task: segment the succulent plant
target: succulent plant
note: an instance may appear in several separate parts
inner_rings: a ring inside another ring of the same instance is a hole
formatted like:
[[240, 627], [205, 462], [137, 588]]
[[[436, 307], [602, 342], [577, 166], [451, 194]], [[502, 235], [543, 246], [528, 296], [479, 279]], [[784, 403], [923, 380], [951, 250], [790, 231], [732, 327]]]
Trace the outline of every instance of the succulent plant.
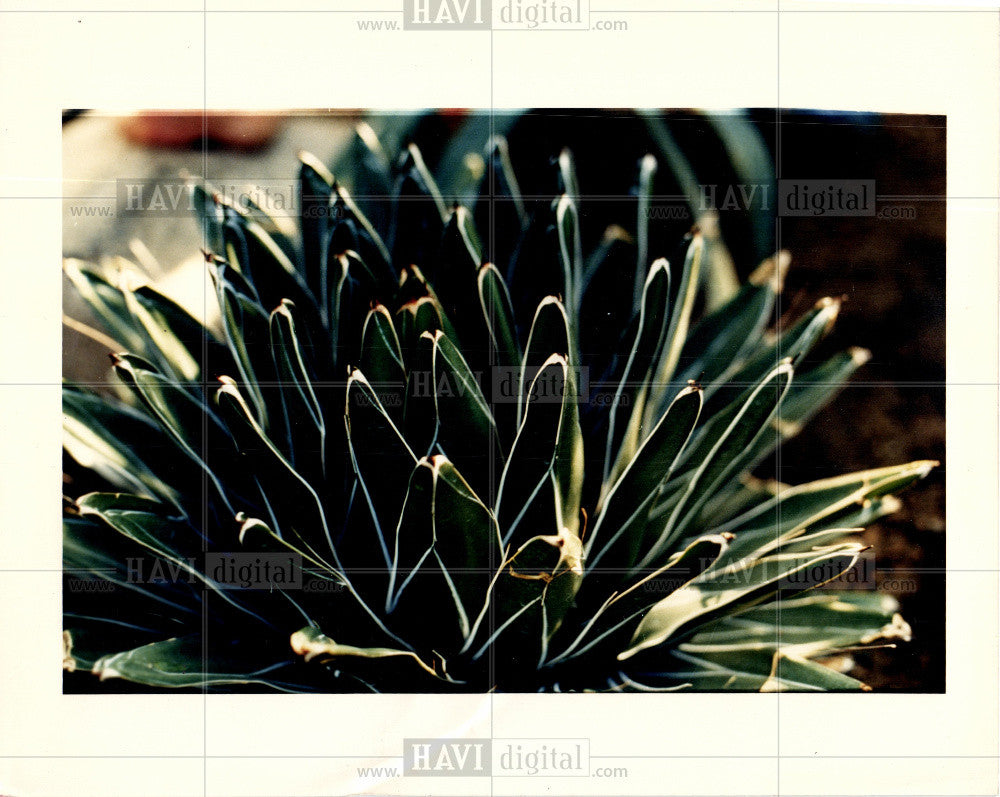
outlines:
[[[934, 463], [914, 462], [790, 486], [747, 475], [833, 396], [867, 356], [856, 348], [804, 369], [805, 357], [838, 316], [839, 300], [823, 299], [793, 324], [769, 331], [789, 258], [783, 251], [763, 262], [737, 291], [725, 289], [725, 251], [716, 235], [692, 230], [669, 261], [649, 254], [653, 155], [641, 159], [632, 203], [618, 204], [623, 217], [585, 257], [580, 229], [589, 217], [569, 151], [553, 158], [549, 196], [522, 197], [504, 138], [493, 134], [437, 180], [413, 143], [391, 160], [370, 128], [362, 125], [336, 176], [308, 154], [301, 157], [299, 235], [255, 205], [237, 207], [202, 185], [191, 185], [219, 310], [218, 323], [196, 317], [120, 264], [66, 261], [66, 272], [114, 342], [115, 395], [64, 386], [65, 446], [69, 488], [98, 488], [65, 502], [64, 557], [67, 576], [107, 587], [65, 590], [64, 667], [158, 687], [271, 688], [287, 691], [475, 691], [848, 690], [865, 688], [843, 665], [851, 650], [910, 637], [893, 598], [870, 590], [829, 587], [859, 560], [858, 529], [898, 507], [892, 494], [925, 475]], [[218, 568], [236, 557], [246, 567], [287, 562], [302, 584], [283, 583], [276, 570], [246, 589]]]

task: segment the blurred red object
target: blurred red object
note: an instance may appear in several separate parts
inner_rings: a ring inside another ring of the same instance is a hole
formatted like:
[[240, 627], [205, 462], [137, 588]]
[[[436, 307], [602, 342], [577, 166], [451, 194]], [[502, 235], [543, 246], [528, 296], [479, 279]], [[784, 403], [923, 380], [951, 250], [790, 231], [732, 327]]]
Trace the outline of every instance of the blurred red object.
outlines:
[[121, 125], [124, 135], [132, 141], [148, 146], [161, 147], [185, 147], [204, 140], [214, 141], [224, 146], [241, 149], [255, 149], [265, 145], [275, 136], [281, 124], [281, 117], [275, 114], [248, 112], [204, 112], [196, 110], [186, 111], [145, 111], [123, 118]]

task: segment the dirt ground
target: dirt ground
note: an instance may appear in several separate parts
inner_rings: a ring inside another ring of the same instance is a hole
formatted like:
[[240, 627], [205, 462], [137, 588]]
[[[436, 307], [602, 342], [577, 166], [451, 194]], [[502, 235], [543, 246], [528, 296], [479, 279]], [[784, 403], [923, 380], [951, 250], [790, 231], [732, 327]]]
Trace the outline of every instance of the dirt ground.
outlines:
[[[859, 344], [871, 350], [874, 356], [829, 408], [782, 450], [782, 476], [810, 477], [919, 459], [936, 459], [942, 464], [924, 481], [900, 495], [904, 509], [867, 529], [865, 539], [874, 546], [878, 582], [900, 600], [903, 615], [913, 628], [913, 641], [895, 650], [858, 654], [856, 675], [879, 690], [937, 692], [945, 689], [945, 282], [945, 120], [941, 117], [896, 115], [879, 118], [858, 126], [793, 117], [782, 122], [782, 175], [792, 177], [875, 179], [879, 207], [913, 208], [913, 218], [793, 218], [779, 221], [779, 244], [793, 253], [794, 261], [787, 285], [789, 303], [813, 301], [818, 292], [848, 297], [826, 351]], [[819, 176], [816, 152], [828, 153]]]

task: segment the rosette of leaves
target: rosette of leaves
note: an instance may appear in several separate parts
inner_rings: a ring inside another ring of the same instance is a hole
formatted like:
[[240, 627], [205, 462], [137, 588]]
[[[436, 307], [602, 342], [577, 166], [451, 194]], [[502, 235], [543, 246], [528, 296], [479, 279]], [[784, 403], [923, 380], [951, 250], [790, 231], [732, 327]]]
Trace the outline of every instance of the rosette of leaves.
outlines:
[[[893, 494], [925, 475], [934, 463], [914, 462], [789, 486], [747, 476], [823, 405], [867, 358], [856, 348], [804, 368], [806, 356], [834, 322], [840, 302], [824, 298], [791, 325], [772, 330], [787, 254], [767, 259], [738, 290], [724, 289], [725, 251], [716, 237], [694, 230], [668, 259], [651, 257], [649, 206], [657, 158], [642, 158], [631, 199], [591, 252], [581, 244], [587, 204], [568, 150], [552, 159], [549, 196], [522, 197], [504, 138], [479, 134], [456, 137], [436, 179], [413, 143], [388, 158], [397, 141], [362, 124], [335, 174], [303, 154], [298, 234], [254, 205], [236, 208], [203, 186], [193, 185], [219, 317], [200, 320], [120, 264], [66, 261], [66, 272], [114, 342], [115, 395], [64, 385], [67, 490], [88, 487], [65, 502], [64, 555], [67, 577], [104, 588], [65, 590], [64, 667], [150, 687], [267, 688], [290, 691], [849, 690], [866, 688], [847, 673], [850, 650], [909, 638], [893, 598], [876, 592], [823, 587], [853, 567], [863, 550], [857, 531], [899, 505]], [[218, 566], [227, 560], [248, 568], [288, 562], [288, 576], [245, 585]]]

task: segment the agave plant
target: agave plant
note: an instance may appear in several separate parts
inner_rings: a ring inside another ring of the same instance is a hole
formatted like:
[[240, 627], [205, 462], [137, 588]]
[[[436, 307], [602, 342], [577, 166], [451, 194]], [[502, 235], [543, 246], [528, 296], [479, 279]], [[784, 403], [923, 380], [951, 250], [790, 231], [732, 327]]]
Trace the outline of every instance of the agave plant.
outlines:
[[[362, 125], [336, 177], [311, 155], [300, 158], [300, 230], [293, 236], [258, 206], [235, 206], [205, 186], [191, 185], [219, 310], [219, 320], [198, 319], [119, 262], [66, 261], [66, 272], [115, 343], [116, 396], [65, 385], [64, 407], [68, 484], [100, 488], [66, 501], [64, 551], [66, 573], [108, 588], [65, 591], [64, 667], [153, 687], [235, 688], [247, 684], [289, 691], [846, 690], [867, 688], [845, 671], [849, 651], [910, 636], [893, 598], [873, 591], [829, 588], [860, 556], [859, 528], [899, 506], [892, 494], [925, 475], [934, 463], [917, 461], [791, 486], [747, 475], [817, 411], [867, 358], [856, 348], [804, 369], [805, 357], [838, 316], [839, 300], [824, 298], [794, 323], [770, 331], [789, 256], [770, 257], [735, 292], [718, 290], [725, 256], [717, 237], [693, 229], [670, 260], [648, 254], [654, 155], [641, 159], [630, 213], [585, 255], [581, 241], [586, 203], [568, 150], [552, 159], [550, 197], [522, 197], [505, 140], [495, 135], [437, 180], [413, 143], [391, 159], [371, 129]], [[245, 569], [286, 562], [302, 583], [270, 575], [245, 589], [223, 567], [237, 560]]]

